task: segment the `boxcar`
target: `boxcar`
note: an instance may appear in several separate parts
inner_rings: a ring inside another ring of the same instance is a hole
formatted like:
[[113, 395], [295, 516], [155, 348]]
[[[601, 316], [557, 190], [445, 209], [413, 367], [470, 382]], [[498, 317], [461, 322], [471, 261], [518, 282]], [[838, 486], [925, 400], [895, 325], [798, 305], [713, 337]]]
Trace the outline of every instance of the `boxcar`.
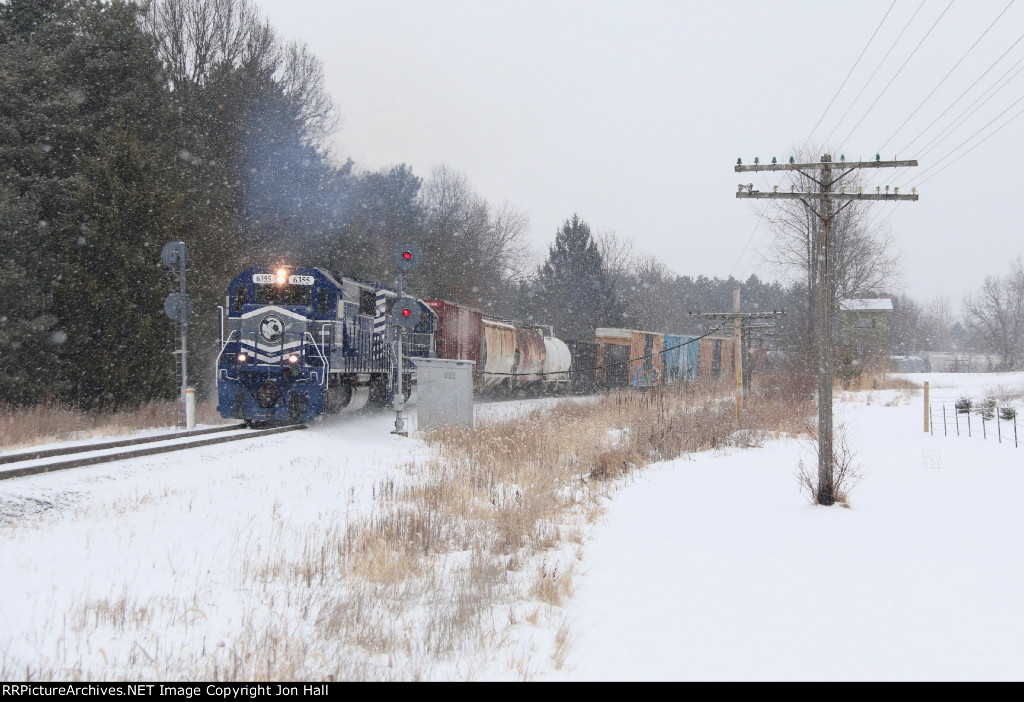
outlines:
[[699, 353], [699, 343], [695, 337], [670, 334], [664, 334], [664, 351], [665, 383], [692, 379], [697, 376]]

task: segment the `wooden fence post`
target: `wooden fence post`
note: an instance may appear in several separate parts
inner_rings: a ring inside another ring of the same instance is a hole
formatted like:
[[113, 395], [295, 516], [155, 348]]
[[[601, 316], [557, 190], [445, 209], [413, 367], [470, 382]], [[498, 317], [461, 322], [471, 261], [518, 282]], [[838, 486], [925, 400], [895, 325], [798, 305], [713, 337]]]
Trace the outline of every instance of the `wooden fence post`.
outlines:
[[924, 408], [924, 432], [929, 432], [929, 382], [925, 380], [923, 388]]

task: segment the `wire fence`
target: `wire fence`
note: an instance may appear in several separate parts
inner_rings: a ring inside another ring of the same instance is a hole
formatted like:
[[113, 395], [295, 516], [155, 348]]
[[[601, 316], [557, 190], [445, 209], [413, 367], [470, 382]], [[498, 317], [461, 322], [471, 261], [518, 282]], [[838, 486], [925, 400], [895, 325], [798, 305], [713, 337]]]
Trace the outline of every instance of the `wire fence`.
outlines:
[[1018, 432], [1018, 409], [1015, 405], [992, 398], [976, 398], [963, 397], [953, 400], [929, 403], [929, 430], [933, 436], [938, 433], [944, 436], [965, 436], [971, 438], [980, 437], [984, 440], [994, 439], [999, 443], [1011, 443], [1015, 448], [1019, 447]]

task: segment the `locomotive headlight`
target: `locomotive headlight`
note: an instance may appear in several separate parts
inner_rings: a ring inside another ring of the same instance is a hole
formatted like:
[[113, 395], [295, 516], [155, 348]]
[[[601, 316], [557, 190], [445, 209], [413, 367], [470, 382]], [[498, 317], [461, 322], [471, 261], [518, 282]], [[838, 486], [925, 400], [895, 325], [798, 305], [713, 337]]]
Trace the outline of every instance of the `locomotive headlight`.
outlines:
[[276, 270], [275, 277], [277, 285], [282, 285], [286, 283], [288, 278], [288, 272], [286, 268], [281, 268]]
[[243, 353], [239, 353], [237, 356], [237, 361], [240, 363], [246, 363], [248, 359], [248, 358], [247, 354]]
[[289, 354], [287, 358], [288, 363], [293, 364], [297, 364], [299, 361], [299, 356], [300, 355], [292, 353], [294, 354]]

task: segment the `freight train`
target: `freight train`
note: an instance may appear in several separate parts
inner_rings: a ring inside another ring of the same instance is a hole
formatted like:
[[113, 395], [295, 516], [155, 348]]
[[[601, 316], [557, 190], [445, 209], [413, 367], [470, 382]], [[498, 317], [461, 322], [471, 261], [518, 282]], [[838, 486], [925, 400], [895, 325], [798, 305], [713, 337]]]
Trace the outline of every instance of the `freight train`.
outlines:
[[[588, 394], [618, 387], [646, 387], [732, 371], [732, 338], [686, 336], [624, 329], [597, 328], [593, 339], [567, 341], [555, 337], [551, 326], [520, 323], [488, 316], [478, 309], [446, 300], [403, 298], [402, 312], [419, 320], [399, 336], [394, 307], [399, 298], [396, 291], [381, 285], [317, 268], [250, 267], [231, 280], [221, 312], [220, 344], [216, 364], [219, 414], [255, 425], [282, 422], [308, 422], [323, 414], [357, 410], [369, 404], [390, 405], [396, 400], [399, 342], [402, 356], [474, 361], [474, 392], [491, 396]], [[408, 398], [416, 384], [415, 363], [403, 365], [403, 394]]]
[[[369, 402], [388, 405], [395, 399], [396, 361], [396, 325], [386, 323], [398, 298], [397, 293], [378, 284], [334, 273], [320, 268], [250, 267], [232, 279], [221, 315], [220, 348], [216, 362], [218, 410], [222, 417], [241, 419], [250, 424], [281, 422], [307, 422], [322, 414], [361, 409]], [[432, 356], [436, 321], [429, 307], [422, 304], [420, 322], [403, 337], [405, 355]], [[406, 372], [402, 389], [412, 388], [413, 374]]]

